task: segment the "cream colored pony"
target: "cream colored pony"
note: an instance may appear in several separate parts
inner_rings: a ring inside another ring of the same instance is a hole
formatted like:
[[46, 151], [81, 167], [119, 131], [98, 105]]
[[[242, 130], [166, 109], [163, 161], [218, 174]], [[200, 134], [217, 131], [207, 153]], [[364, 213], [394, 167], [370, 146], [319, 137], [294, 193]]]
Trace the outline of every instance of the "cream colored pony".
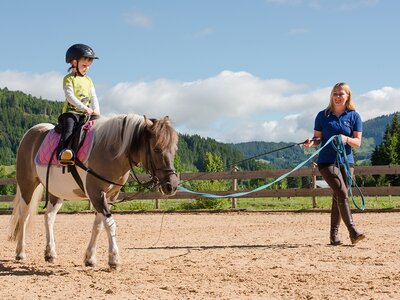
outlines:
[[[173, 165], [177, 146], [178, 136], [175, 130], [171, 127], [168, 117], [157, 120], [151, 120], [142, 116], [130, 114], [96, 120], [93, 127], [94, 133], [94, 142], [86, 166], [106, 180], [101, 179], [79, 168], [78, 172], [83, 182], [84, 191], [77, 185], [70, 172], [63, 173], [60, 166], [51, 166], [49, 170], [49, 195], [50, 202], [45, 215], [46, 239], [45, 260], [52, 263], [57, 257], [53, 230], [56, 215], [63, 203], [63, 199], [80, 200], [89, 198], [96, 211], [90, 242], [87, 248], [84, 261], [86, 266], [94, 266], [96, 262], [96, 249], [99, 233], [105, 227], [108, 236], [109, 248], [109, 254], [108, 263], [111, 268], [117, 268], [121, 263], [118, 247], [116, 241], [116, 224], [109, 207], [118, 197], [121, 187], [128, 179], [131, 166], [140, 163], [149, 174], [161, 193], [168, 195], [174, 194], [179, 181]], [[14, 202], [13, 216], [11, 220], [10, 239], [17, 239], [16, 260], [24, 260], [26, 256], [26, 233], [30, 215], [37, 212], [38, 204], [42, 197], [43, 187], [46, 183], [46, 177], [47, 167], [35, 164], [35, 156], [44, 138], [54, 126], [46, 123], [41, 123], [28, 130], [23, 137], [17, 155], [17, 190]]]

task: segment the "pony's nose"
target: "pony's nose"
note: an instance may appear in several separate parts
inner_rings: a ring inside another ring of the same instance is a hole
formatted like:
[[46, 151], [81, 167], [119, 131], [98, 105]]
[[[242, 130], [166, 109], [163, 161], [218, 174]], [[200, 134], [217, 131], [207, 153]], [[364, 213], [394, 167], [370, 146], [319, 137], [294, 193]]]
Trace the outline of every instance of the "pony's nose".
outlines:
[[176, 186], [175, 186], [170, 182], [166, 182], [164, 186], [164, 192], [169, 195], [171, 195], [175, 193], [176, 191]]
[[169, 182], [167, 182], [165, 186], [166, 190], [167, 193], [170, 194], [174, 192], [175, 192], [176, 188], [174, 188], [172, 184]]

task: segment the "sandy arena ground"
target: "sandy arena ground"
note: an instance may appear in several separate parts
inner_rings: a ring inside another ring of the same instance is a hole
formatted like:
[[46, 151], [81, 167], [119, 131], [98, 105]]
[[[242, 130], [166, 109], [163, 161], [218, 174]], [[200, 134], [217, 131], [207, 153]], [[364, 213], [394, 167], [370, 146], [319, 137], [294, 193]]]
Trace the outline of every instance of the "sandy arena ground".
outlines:
[[354, 214], [355, 223], [368, 237], [356, 246], [351, 246], [344, 226], [341, 227], [341, 236], [346, 244], [336, 247], [328, 246], [329, 214], [325, 213], [238, 213], [165, 214], [114, 214], [117, 224], [117, 235], [123, 263], [120, 271], [108, 271], [106, 233], [102, 233], [98, 253], [98, 267], [88, 268], [83, 265], [83, 255], [89, 240], [94, 214], [58, 215], [56, 225], [58, 260], [53, 264], [46, 263], [43, 258], [45, 239], [43, 215], [37, 216], [28, 240], [27, 260], [22, 263], [14, 262], [15, 243], [7, 241], [9, 215], [0, 215], [0, 299], [255, 299], [400, 299], [400, 213], [368, 213]]

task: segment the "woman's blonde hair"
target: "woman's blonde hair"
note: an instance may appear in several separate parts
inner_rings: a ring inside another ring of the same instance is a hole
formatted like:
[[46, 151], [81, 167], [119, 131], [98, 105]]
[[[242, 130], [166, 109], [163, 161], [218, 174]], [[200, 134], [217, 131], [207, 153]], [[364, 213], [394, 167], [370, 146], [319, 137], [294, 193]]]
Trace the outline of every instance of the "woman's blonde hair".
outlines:
[[325, 113], [329, 113], [333, 111], [333, 95], [334, 91], [336, 88], [340, 88], [349, 96], [347, 101], [346, 104], [346, 109], [351, 111], [355, 111], [356, 110], [355, 105], [353, 101], [352, 94], [352, 92], [348, 84], [344, 82], [340, 82], [336, 84], [335, 84], [331, 91], [330, 96], [330, 101], [328, 106], [325, 111], [327, 112]]

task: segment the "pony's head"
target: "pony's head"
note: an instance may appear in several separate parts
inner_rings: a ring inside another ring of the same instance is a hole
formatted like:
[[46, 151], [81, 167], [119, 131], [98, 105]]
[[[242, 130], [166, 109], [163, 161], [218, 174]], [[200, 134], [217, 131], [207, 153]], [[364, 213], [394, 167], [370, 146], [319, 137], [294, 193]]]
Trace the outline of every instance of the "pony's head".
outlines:
[[179, 179], [174, 167], [174, 160], [177, 149], [178, 138], [178, 134], [171, 125], [168, 116], [161, 119], [149, 119], [144, 116], [145, 132], [144, 134], [146, 147], [141, 160], [143, 166], [151, 175], [153, 180], [159, 184], [159, 189], [161, 193], [168, 195], [174, 194], [179, 183]]
[[143, 116], [134, 114], [128, 114], [105, 119], [101, 122], [97, 121], [98, 122], [96, 134], [97, 142], [97, 148], [104, 152], [110, 152], [115, 159], [127, 158], [131, 166], [140, 164], [150, 175], [153, 182], [158, 186], [161, 193], [168, 195], [174, 194], [179, 183], [178, 177], [174, 167], [174, 158], [177, 150], [178, 134], [171, 125], [168, 117], [157, 119], [149, 119]]

